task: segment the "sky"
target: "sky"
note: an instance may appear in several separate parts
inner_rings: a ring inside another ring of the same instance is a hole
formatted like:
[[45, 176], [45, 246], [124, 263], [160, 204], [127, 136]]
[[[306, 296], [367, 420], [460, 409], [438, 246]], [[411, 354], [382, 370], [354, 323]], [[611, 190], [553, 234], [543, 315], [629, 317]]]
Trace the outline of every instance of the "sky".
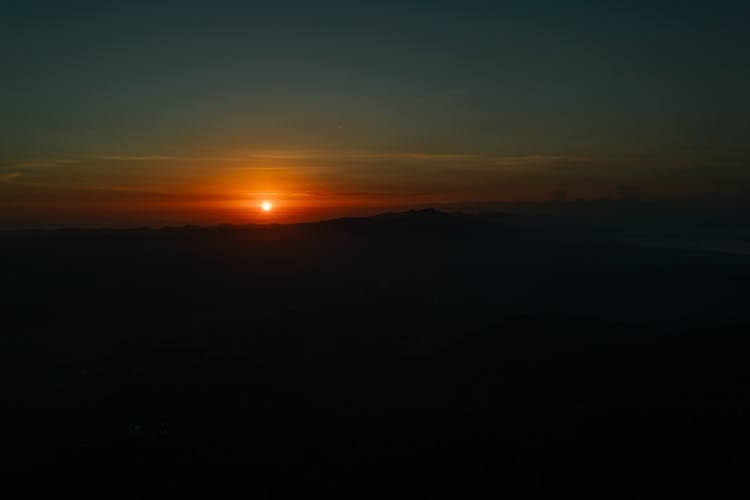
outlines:
[[[379, 210], [479, 202], [606, 198], [633, 187], [655, 199], [730, 199], [750, 196], [750, 126], [750, 2], [354, 1], [198, 1], [152, 2], [11, 1], [3, 2], [0, 31], [0, 227], [200, 223], [289, 222]], [[275, 203], [271, 214], [258, 209], [263, 199]]]

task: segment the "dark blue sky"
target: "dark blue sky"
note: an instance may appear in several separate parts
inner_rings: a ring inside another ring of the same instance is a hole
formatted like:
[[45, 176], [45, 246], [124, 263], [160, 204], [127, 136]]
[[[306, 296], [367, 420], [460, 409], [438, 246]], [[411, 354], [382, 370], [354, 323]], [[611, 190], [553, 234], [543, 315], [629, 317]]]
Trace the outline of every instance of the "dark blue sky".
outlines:
[[156, 192], [170, 191], [170, 179], [192, 179], [182, 191], [194, 191], [199, 179], [210, 179], [215, 193], [219, 177], [235, 183], [239, 179], [222, 174], [230, 157], [248, 167], [268, 165], [267, 157], [293, 157], [304, 173], [292, 175], [295, 190], [354, 191], [401, 194], [462, 192], [467, 198], [525, 197], [560, 188], [588, 195], [623, 182], [643, 185], [654, 193], [699, 195], [704, 186], [712, 193], [737, 193], [750, 157], [747, 118], [750, 111], [750, 8], [748, 2], [440, 2], [277, 1], [273, 2], [11, 2], [4, 2], [0, 19], [0, 142], [0, 177], [18, 199], [21, 184], [65, 188], [125, 188]]

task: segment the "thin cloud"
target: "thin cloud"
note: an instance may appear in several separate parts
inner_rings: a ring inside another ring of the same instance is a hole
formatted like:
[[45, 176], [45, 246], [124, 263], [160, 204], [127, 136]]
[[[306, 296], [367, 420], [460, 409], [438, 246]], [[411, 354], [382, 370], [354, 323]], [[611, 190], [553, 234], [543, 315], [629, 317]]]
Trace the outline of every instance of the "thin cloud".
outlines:
[[476, 170], [498, 169], [530, 173], [547, 171], [552, 168], [575, 165], [590, 162], [593, 158], [564, 155], [516, 154], [437, 153], [426, 151], [378, 151], [356, 150], [265, 150], [240, 155], [216, 156], [204, 155], [182, 156], [155, 154], [121, 155], [94, 155], [81, 159], [34, 160], [0, 167], [11, 172], [0, 177], [1, 182], [10, 182], [18, 178], [21, 172], [34, 169], [55, 168], [74, 165], [95, 169], [98, 162], [151, 163], [188, 162], [194, 164], [207, 163], [206, 168], [217, 168], [277, 172], [310, 168], [339, 169], [364, 163], [378, 166], [430, 166]]
[[5, 169], [24, 170], [39, 168], [48, 168], [68, 166], [81, 163], [80, 160], [66, 159], [56, 159], [54, 160], [47, 160], [29, 161], [1, 166], [0, 167]]
[[4, 182], [7, 183], [11, 182], [16, 178], [22, 175], [22, 173], [20, 172], [11, 172], [13, 173], [9, 173], [1, 175], [0, 176], [0, 182]]
[[149, 155], [98, 155], [90, 157], [95, 160], [114, 161], [132, 161], [136, 162], [141, 161], [194, 161], [200, 158], [196, 158], [177, 156]]
[[[135, 155], [98, 155], [89, 157], [93, 160], [131, 162], [212, 162], [245, 163], [269, 160], [287, 162], [300, 161], [406, 161], [441, 162], [479, 162], [503, 166], [511, 166], [529, 164], [550, 164], [568, 162], [581, 162], [591, 160], [586, 157], [562, 155], [523, 154], [508, 154], [442, 153], [420, 151], [314, 150], [267, 150], [232, 156], [180, 156], [155, 154]], [[30, 163], [29, 166], [51, 166], [62, 161]], [[70, 163], [79, 163], [81, 160], [65, 160]], [[266, 166], [262, 168], [276, 168]]]
[[247, 161], [255, 158], [259, 158], [262, 156], [250, 156], [246, 157], [228, 156], [181, 156], [159, 155], [98, 155], [89, 157], [93, 160], [121, 162], [238, 162]]

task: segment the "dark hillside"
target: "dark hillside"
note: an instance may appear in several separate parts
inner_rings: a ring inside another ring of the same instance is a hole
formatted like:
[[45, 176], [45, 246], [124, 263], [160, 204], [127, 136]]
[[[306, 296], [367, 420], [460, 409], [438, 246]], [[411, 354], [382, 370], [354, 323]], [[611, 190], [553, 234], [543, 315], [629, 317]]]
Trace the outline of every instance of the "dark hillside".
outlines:
[[562, 491], [612, 498], [697, 491], [711, 495], [743, 485], [750, 405], [746, 305], [750, 260], [729, 255], [636, 247], [619, 242], [598, 229], [553, 218], [501, 214], [478, 216], [423, 211], [287, 226], [0, 232], [3, 333], [0, 339], [3, 388], [3, 489], [10, 498], [37, 498], [72, 491], [80, 498], [207, 497], [372, 497], [474, 496], [487, 491], [510, 497], [558, 496]]

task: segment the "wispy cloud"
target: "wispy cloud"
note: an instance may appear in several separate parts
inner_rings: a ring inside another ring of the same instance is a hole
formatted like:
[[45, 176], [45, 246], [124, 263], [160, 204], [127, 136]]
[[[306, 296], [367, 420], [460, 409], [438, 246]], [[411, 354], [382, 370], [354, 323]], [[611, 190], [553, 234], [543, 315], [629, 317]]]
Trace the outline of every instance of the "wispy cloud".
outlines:
[[277, 168], [269, 165], [247, 165], [259, 162], [321, 162], [325, 161], [336, 162], [386, 162], [403, 161], [432, 163], [467, 162], [476, 162], [491, 165], [506, 166], [532, 165], [580, 162], [590, 161], [592, 158], [565, 155], [525, 154], [500, 154], [452, 153], [421, 151], [379, 151], [357, 150], [263, 150], [247, 153], [223, 156], [219, 155], [185, 155], [139, 154], [93, 155], [83, 159], [54, 160], [36, 161], [12, 165], [15, 168], [51, 167], [100, 161], [115, 162], [184, 162], [241, 163], [250, 168]]
[[413, 151], [386, 151], [292, 150], [290, 151], [263, 151], [231, 156], [180, 156], [153, 154], [123, 155], [93, 155], [88, 157], [72, 159], [37, 160], [5, 165], [1, 165], [0, 169], [16, 171], [82, 165], [95, 167], [98, 162], [148, 163], [173, 162], [210, 163], [214, 165], [238, 168], [273, 170], [327, 164], [345, 166], [349, 163], [376, 163], [391, 164], [401, 162], [407, 162], [413, 164], [480, 165], [488, 167], [517, 167], [550, 166], [566, 164], [578, 164], [593, 161], [593, 158], [567, 155], [444, 153]]
[[460, 169], [466, 168], [467, 172], [497, 170], [522, 173], [540, 173], [559, 168], [591, 162], [593, 158], [567, 155], [541, 154], [485, 154], [453, 152], [340, 150], [264, 150], [224, 156], [218, 155], [121, 154], [111, 155], [93, 155], [78, 158], [33, 160], [0, 166], [0, 182], [31, 183], [41, 185], [45, 174], [35, 175], [39, 179], [18, 180], [28, 170], [40, 170], [74, 166], [94, 172], [104, 162], [121, 162], [124, 166], [128, 164], [153, 164], [177, 162], [190, 163], [195, 168], [203, 168], [205, 163], [205, 168], [215, 168], [278, 172], [303, 169], [343, 169], [365, 164], [369, 167], [406, 167], [410, 168], [433, 167]]
[[9, 173], [0, 175], [0, 182], [12, 182], [12, 180], [18, 177], [23, 173], [20, 172], [13, 172]]
[[554, 164], [576, 162], [586, 162], [591, 161], [591, 158], [586, 157], [559, 155], [546, 155], [530, 154], [528, 155], [504, 155], [492, 157], [492, 163], [496, 165], [507, 166], [530, 164], [536, 165], [543, 164]]
[[[387, 163], [406, 162], [416, 164], [481, 164], [489, 166], [533, 166], [588, 162], [594, 159], [586, 157], [566, 155], [518, 154], [441, 153], [414, 151], [398, 151], [394, 152], [382, 151], [297, 151], [293, 152], [270, 152], [256, 153], [239, 158], [223, 159], [229, 161], [249, 163], [260, 161], [296, 162], [301, 163], [307, 162], [316, 163], [328, 162], [335, 163]], [[248, 165], [247, 168], [277, 168], [273, 167]]]
[[203, 161], [208, 162], [233, 162], [244, 161], [251, 157], [246, 158], [233, 156], [187, 156], [149, 154], [145, 155], [93, 155], [88, 157], [89, 161], [133, 162], [199, 162]]
[[142, 161], [194, 161], [200, 158], [196, 158], [181, 156], [149, 155], [95, 155], [90, 157], [93, 160], [116, 161], [135, 161], [133, 162]]
[[3, 169], [24, 170], [40, 168], [48, 168], [61, 167], [78, 164], [82, 161], [79, 160], [71, 159], [55, 159], [51, 160], [34, 160], [0, 166]]

